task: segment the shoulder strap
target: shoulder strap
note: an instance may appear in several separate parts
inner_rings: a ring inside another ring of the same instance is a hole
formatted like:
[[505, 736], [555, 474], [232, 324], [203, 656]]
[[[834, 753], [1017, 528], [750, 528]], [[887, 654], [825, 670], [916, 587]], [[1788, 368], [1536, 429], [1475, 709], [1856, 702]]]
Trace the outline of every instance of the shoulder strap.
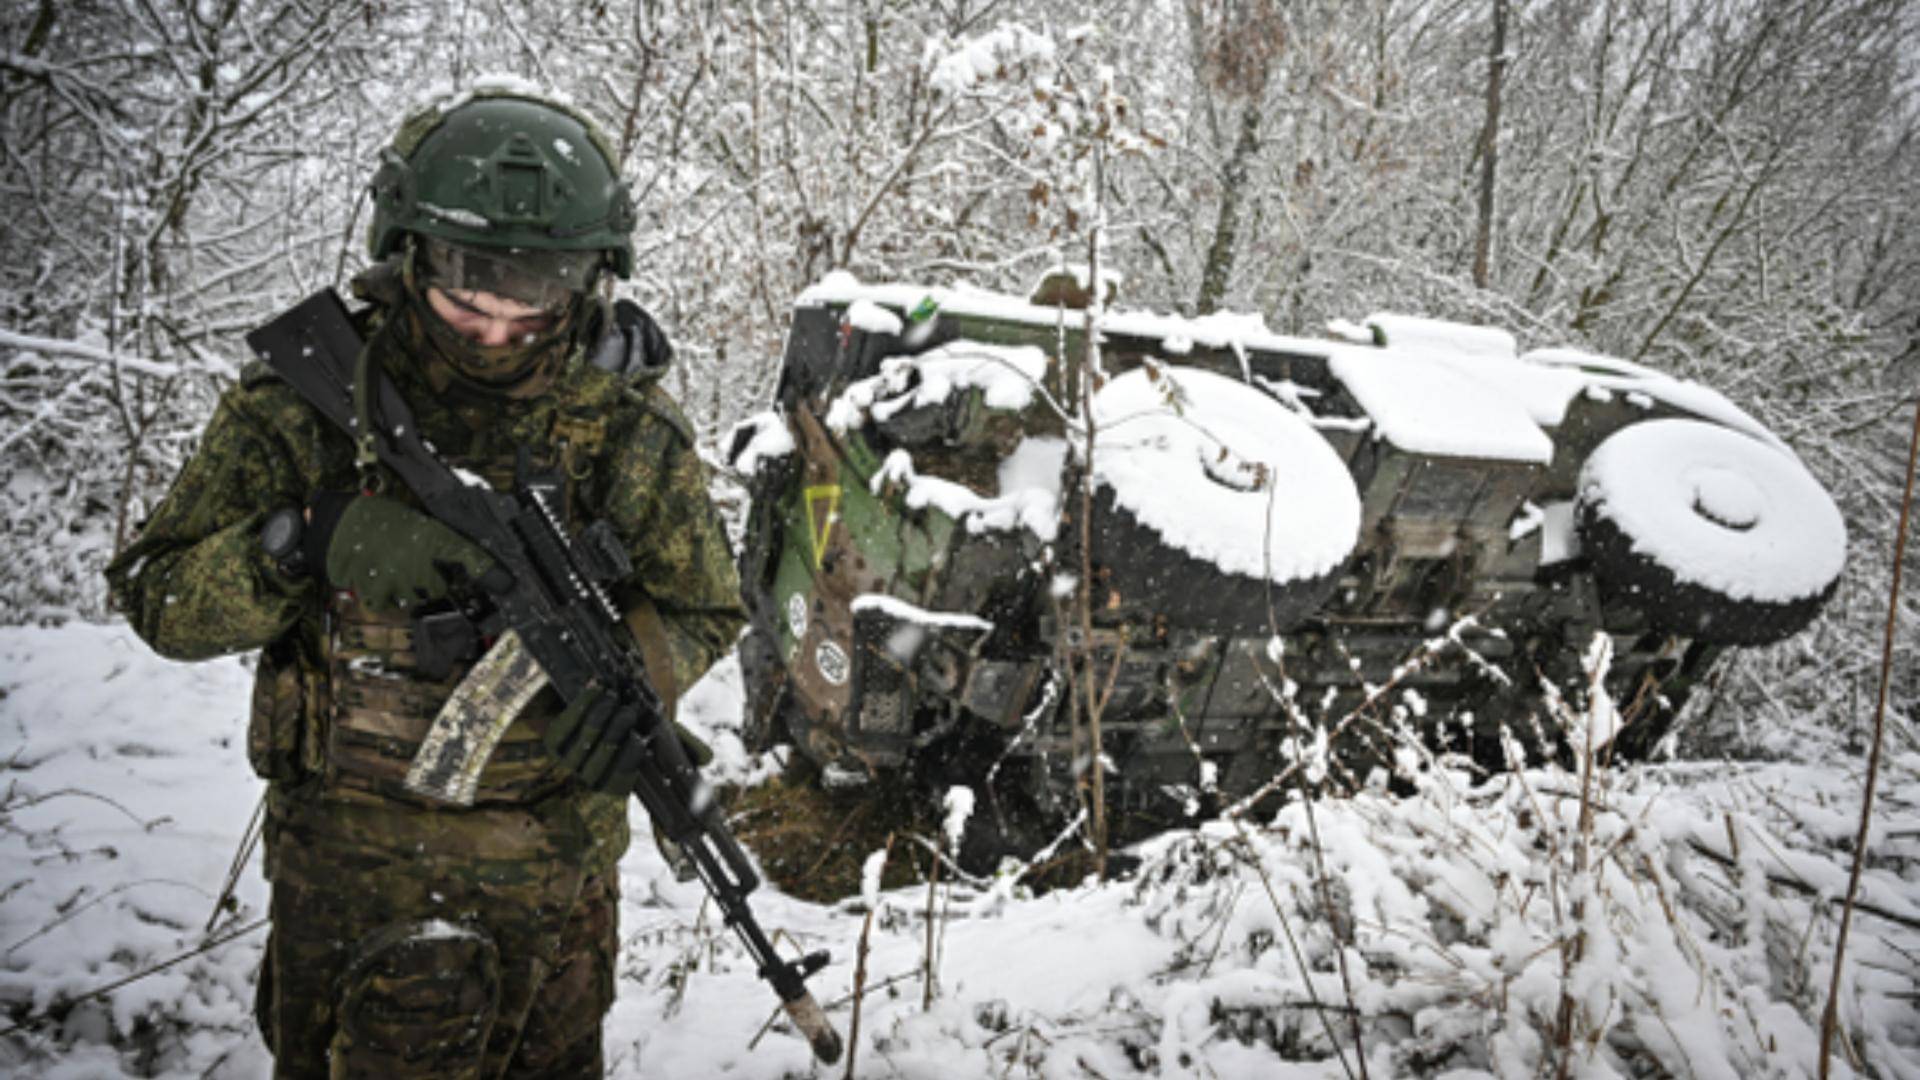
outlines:
[[640, 595], [627, 606], [624, 620], [639, 647], [649, 675], [657, 692], [667, 709], [668, 718], [672, 719], [676, 711], [679, 691], [671, 648], [668, 641], [665, 623], [657, 608], [648, 597]]

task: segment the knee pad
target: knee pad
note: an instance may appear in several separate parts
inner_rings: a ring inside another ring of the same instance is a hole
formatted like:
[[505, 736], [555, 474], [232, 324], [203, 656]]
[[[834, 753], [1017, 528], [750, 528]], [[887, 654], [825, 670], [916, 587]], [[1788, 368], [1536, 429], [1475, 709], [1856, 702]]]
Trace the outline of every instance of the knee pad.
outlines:
[[331, 1047], [331, 1070], [333, 1077], [477, 1076], [500, 1003], [501, 974], [498, 949], [491, 937], [476, 928], [434, 919], [391, 923], [357, 943], [342, 986], [337, 1027]]

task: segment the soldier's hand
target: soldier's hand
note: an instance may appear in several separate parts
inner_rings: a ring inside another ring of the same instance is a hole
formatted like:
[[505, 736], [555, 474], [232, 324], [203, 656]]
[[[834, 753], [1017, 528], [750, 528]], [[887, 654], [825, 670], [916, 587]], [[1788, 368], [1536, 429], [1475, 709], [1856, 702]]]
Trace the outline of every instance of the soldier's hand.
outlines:
[[310, 501], [309, 556], [313, 565], [322, 566], [331, 585], [354, 590], [363, 606], [382, 611], [401, 610], [444, 597], [455, 584], [487, 578], [490, 585], [505, 573], [484, 551], [432, 517], [385, 496], [324, 493]]
[[[585, 785], [604, 792], [623, 794], [633, 791], [647, 747], [645, 737], [640, 730], [638, 706], [624, 701], [597, 684], [592, 684], [549, 723], [542, 737], [550, 752]], [[712, 748], [676, 721], [670, 727], [690, 763], [702, 768], [713, 760]]]
[[607, 793], [626, 794], [634, 790], [646, 748], [638, 729], [639, 707], [597, 684], [591, 684], [548, 723], [543, 735], [544, 743], [561, 765], [589, 788]]

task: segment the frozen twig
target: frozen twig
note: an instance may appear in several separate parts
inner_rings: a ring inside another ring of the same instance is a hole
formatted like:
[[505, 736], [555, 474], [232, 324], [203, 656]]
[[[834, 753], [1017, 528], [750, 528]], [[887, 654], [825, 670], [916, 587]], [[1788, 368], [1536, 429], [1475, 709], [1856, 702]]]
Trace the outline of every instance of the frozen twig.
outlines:
[[1562, 944], [1562, 984], [1556, 1028], [1556, 1045], [1560, 1055], [1556, 1076], [1567, 1078], [1572, 1065], [1574, 1024], [1582, 1010], [1574, 996], [1579, 967], [1586, 958], [1588, 905], [1598, 901], [1599, 873], [1585, 881], [1593, 865], [1591, 861], [1595, 815], [1594, 791], [1596, 758], [1595, 733], [1601, 714], [1612, 706], [1606, 695], [1604, 679], [1611, 656], [1611, 638], [1597, 632], [1584, 662], [1588, 679], [1587, 714], [1581, 727], [1585, 739], [1581, 754], [1581, 780], [1578, 815], [1575, 829], [1572, 872], [1574, 891], [1570, 906], [1574, 932]]
[[[1327, 1016], [1327, 1007], [1320, 999], [1313, 985], [1312, 974], [1264, 864], [1246, 832], [1244, 824], [1237, 819], [1230, 819], [1238, 832], [1244, 852], [1242, 856], [1255, 871], [1261, 882], [1286, 939], [1310, 1002], [1339, 1058], [1344, 1073], [1351, 1079], [1355, 1074], [1334, 1032], [1332, 1022]], [[1353, 1025], [1356, 1054], [1364, 1077], [1366, 1068], [1364, 1049], [1359, 1037], [1359, 1020], [1357, 1012], [1352, 1006], [1351, 985], [1347, 984], [1348, 1009]], [[1335, 952], [1340, 955], [1343, 973], [1345, 969], [1344, 944], [1336, 932], [1334, 943]]]
[[38, 794], [19, 793], [17, 786], [11, 786], [4, 801], [0, 801], [0, 813], [9, 813], [63, 797], [68, 797], [94, 800], [117, 810], [145, 832], [152, 832], [161, 825], [169, 823], [172, 819], [165, 816], [152, 819], [143, 819], [125, 806], [111, 798], [96, 793], [75, 788], [65, 788]]
[[939, 892], [941, 860], [936, 852], [931, 860], [927, 880], [927, 893], [926, 902], [922, 1005], [923, 1011], [931, 1011], [936, 993], [938, 960], [937, 955], [938, 936], [940, 928], [937, 903]]
[[[1334, 906], [1323, 844], [1314, 808], [1315, 798], [1301, 777], [1300, 789], [1312, 847], [1315, 883], [1321, 906], [1326, 915], [1334, 935], [1334, 952], [1344, 995], [1347, 1003], [1352, 1037], [1361, 1080], [1368, 1080], [1368, 1072], [1364, 1044], [1347, 955], [1354, 936], [1354, 919], [1350, 913], [1346, 920], [1341, 920]], [[1345, 1052], [1340, 1051], [1342, 1067], [1352, 1076], [1353, 1072], [1347, 1065]], [[1298, 730], [1296, 726], [1294, 733], [1295, 745], [1298, 752]]]
[[[1920, 931], [1920, 920], [1875, 903], [1851, 897], [1851, 906], [1858, 911], [1873, 915], [1911, 930]], [[1824, 892], [1796, 876], [1782, 873], [1767, 873], [1764, 878], [1769, 886], [1785, 889], [1811, 899], [1823, 899]], [[1738, 857], [1717, 850], [1698, 840], [1687, 840], [1689, 849], [1696, 854], [1709, 859], [1730, 870], [1738, 867]], [[1824, 896], [1827, 903], [1848, 904], [1848, 898]]]
[[1914, 491], [1916, 460], [1920, 460], [1920, 397], [1915, 400], [1914, 426], [1907, 463], [1905, 487], [1896, 536], [1876, 708], [1858, 828], [1840, 925], [1835, 944], [1833, 966], [1826, 1006], [1822, 1015], [1818, 1073], [1822, 1080], [1829, 1076], [1830, 1051], [1838, 1022], [1839, 1000], [1844, 969], [1845, 951], [1868, 845], [1872, 811], [1884, 737], [1886, 711], [1893, 666], [1903, 562]]
[[845, 1078], [852, 1080], [859, 1046], [858, 1040], [870, 945], [870, 935], [879, 905], [879, 887], [895, 838], [890, 833], [883, 849], [870, 857], [864, 873], [867, 908], [857, 946], [852, 996], [852, 1007], [846, 1044], [847, 1054]]
[[269, 920], [261, 918], [203, 943], [188, 951], [70, 999], [57, 1000], [43, 1011], [32, 1014], [0, 1031], [0, 1039], [17, 1031], [37, 1027], [45, 1022], [61, 1020], [80, 1004], [105, 996], [118, 989], [224, 945], [266, 925]]
[[10, 957], [24, 946], [45, 936], [61, 926], [114, 897], [146, 886], [163, 885], [186, 889], [204, 895], [204, 890], [189, 882], [156, 878], [151, 878], [121, 883], [80, 904], [79, 899], [90, 890], [84, 886], [59, 907], [59, 915], [30, 934], [7, 945], [1, 956]]
[[246, 830], [232, 860], [221, 890], [214, 904], [204, 931], [211, 934], [222, 913], [233, 905], [233, 896], [241, 875], [251, 859], [252, 853], [262, 836], [266, 798], [264, 792], [257, 801]]
[[[1460, 647], [1471, 657], [1478, 657], [1461, 642], [1450, 636], [1425, 641], [1409, 659], [1397, 666], [1389, 679], [1381, 685], [1368, 687], [1366, 696], [1325, 732], [1330, 743], [1337, 739], [1356, 721], [1373, 711], [1379, 703], [1400, 688], [1401, 682], [1425, 670], [1448, 645]], [[1302, 761], [1297, 759], [1254, 791], [1223, 811], [1222, 818], [1238, 819], [1288, 783], [1302, 766]], [[1256, 674], [1270, 694], [1285, 707], [1296, 724], [1303, 727], [1311, 725], [1285, 686], [1276, 686], [1269, 680], [1265, 671], [1256, 668]]]

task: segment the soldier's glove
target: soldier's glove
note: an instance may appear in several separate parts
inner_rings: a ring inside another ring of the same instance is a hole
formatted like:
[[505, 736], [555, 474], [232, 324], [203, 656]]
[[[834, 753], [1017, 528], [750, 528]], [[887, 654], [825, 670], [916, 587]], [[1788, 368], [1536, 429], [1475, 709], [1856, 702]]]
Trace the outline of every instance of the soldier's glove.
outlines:
[[322, 493], [309, 500], [312, 517], [306, 537], [309, 565], [323, 567], [328, 581], [336, 587], [351, 589], [365, 606], [376, 611], [402, 610], [445, 597], [454, 585], [474, 581], [493, 591], [512, 580], [484, 551], [437, 520], [398, 501], [379, 495]]
[[[633, 792], [647, 748], [639, 727], [640, 716], [638, 704], [628, 702], [597, 684], [591, 684], [550, 721], [542, 735], [546, 746], [558, 761], [588, 787], [615, 795]], [[711, 748], [675, 721], [671, 726], [690, 760], [699, 767], [713, 760]]]
[[591, 684], [548, 723], [542, 737], [551, 754], [584, 785], [598, 791], [614, 794], [630, 794], [636, 785], [645, 748], [638, 730], [639, 708], [597, 684]]

